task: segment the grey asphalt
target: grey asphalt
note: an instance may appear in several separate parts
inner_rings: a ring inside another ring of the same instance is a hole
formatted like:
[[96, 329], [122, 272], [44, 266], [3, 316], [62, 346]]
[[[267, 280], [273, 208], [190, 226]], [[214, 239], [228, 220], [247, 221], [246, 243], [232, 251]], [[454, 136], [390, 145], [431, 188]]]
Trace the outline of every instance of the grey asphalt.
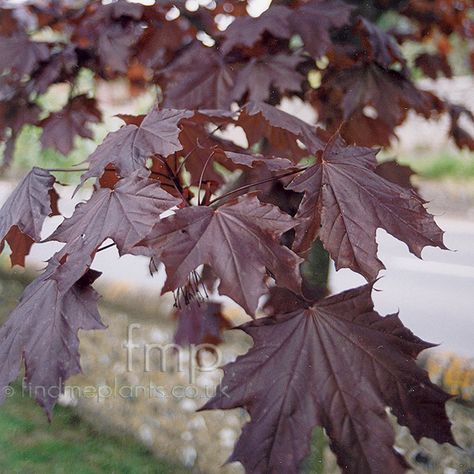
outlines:
[[[474, 223], [445, 217], [436, 219], [445, 232], [445, 245], [452, 250], [448, 251], [432, 248], [425, 248], [421, 260], [410, 254], [406, 245], [398, 241], [383, 231], [378, 230], [379, 256], [387, 268], [380, 274], [381, 278], [374, 287], [380, 290], [373, 293], [376, 309], [383, 314], [399, 311], [400, 318], [416, 335], [428, 341], [440, 344], [439, 349], [450, 351], [469, 357], [474, 357]], [[331, 273], [331, 286], [333, 291], [341, 291], [364, 282], [363, 278], [347, 269]]]

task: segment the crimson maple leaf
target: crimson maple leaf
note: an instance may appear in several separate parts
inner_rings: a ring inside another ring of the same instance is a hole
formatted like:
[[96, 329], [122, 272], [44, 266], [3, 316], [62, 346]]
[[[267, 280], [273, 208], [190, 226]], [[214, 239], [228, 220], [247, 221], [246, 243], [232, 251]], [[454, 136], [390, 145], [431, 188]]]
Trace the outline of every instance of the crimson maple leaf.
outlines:
[[435, 246], [446, 249], [443, 243], [443, 233], [424, 206], [424, 202], [413, 190], [404, 188], [382, 178], [375, 171], [377, 164], [374, 150], [367, 148], [346, 146], [340, 135], [335, 135], [329, 142], [315, 164], [293, 179], [287, 189], [305, 193], [296, 217], [304, 221], [296, 230], [295, 249], [300, 252], [306, 250], [318, 235], [336, 264], [336, 268], [349, 268], [363, 275], [369, 280], [373, 280], [384, 266], [377, 256], [377, 244], [375, 239], [377, 228], [383, 228], [390, 234], [406, 243], [410, 251], [419, 257], [424, 246]]
[[267, 269], [275, 279], [277, 285], [289, 288], [296, 293], [300, 292], [301, 281], [299, 266], [302, 260], [286, 247], [281, 246], [278, 240], [282, 234], [295, 226], [297, 222], [273, 205], [260, 203], [255, 194], [248, 194], [214, 209], [208, 206], [190, 207], [176, 210], [175, 214], [159, 221], [146, 238], [140, 242], [139, 246], [149, 247], [149, 256], [155, 256], [166, 266], [167, 278], [162, 292], [170, 291], [185, 286], [189, 275], [202, 264], [208, 264], [220, 279], [219, 292], [230, 297], [239, 304], [251, 315], [255, 313], [259, 298], [267, 292], [266, 283]]
[[79, 95], [70, 100], [60, 111], [52, 113], [40, 122], [43, 132], [40, 140], [43, 148], [54, 148], [61, 153], [66, 155], [73, 149], [75, 136], [78, 135], [84, 138], [93, 139], [93, 132], [87, 125], [91, 123], [97, 123], [101, 121], [101, 114], [97, 107], [95, 99], [89, 98], [85, 95]]
[[97, 307], [98, 295], [89, 285], [101, 274], [91, 271], [65, 292], [60, 292], [54, 271], [59, 265], [58, 261], [53, 261], [46, 272], [27, 287], [17, 308], [12, 312], [8, 321], [0, 330], [0, 403], [5, 400], [5, 388], [18, 377], [22, 360], [25, 364], [25, 377], [26, 387], [51, 418], [53, 406], [63, 391], [65, 381], [71, 376], [80, 372], [78, 329], [91, 330], [104, 328]]
[[240, 461], [248, 473], [286, 472], [295, 473], [310, 450], [313, 430], [318, 425], [325, 429], [340, 467], [346, 473], [404, 473], [408, 465], [393, 447], [395, 440], [393, 428], [385, 410], [388, 406], [401, 425], [407, 426], [417, 441], [427, 436], [441, 443], [448, 442], [455, 445], [444, 405], [450, 397], [430, 381], [427, 373], [415, 363], [418, 353], [432, 346], [413, 335], [402, 323], [396, 314], [382, 317], [374, 310], [371, 298], [372, 285], [369, 284], [325, 299], [310, 307], [303, 307], [288, 313], [258, 319], [239, 327], [253, 338], [254, 344], [250, 351], [225, 367], [220, 391], [201, 410], [243, 407], [249, 412], [251, 420], [244, 428], [229, 462]]
[[58, 214], [56, 203], [58, 196], [53, 187], [55, 179], [48, 171], [40, 168], [34, 167], [23, 179], [6, 201], [0, 211], [0, 251], [2, 251], [6, 240], [12, 251], [11, 260], [13, 265], [17, 264], [23, 266], [32, 244], [41, 240], [41, 231], [44, 220], [49, 215]]

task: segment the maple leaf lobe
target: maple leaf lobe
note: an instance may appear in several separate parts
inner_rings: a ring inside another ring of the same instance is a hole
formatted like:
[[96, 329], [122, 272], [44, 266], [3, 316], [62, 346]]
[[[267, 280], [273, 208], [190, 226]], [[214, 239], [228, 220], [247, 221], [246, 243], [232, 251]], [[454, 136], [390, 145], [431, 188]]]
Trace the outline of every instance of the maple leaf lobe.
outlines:
[[56, 179], [48, 171], [34, 166], [31, 171], [25, 176], [5, 202], [0, 211], [0, 251], [2, 251], [6, 240], [12, 249], [12, 263], [24, 266], [25, 258], [28, 254], [32, 244], [41, 240], [41, 230], [46, 217], [57, 212], [57, 195], [53, 187]]
[[229, 461], [240, 461], [248, 472], [281, 472], [296, 473], [309, 452], [314, 426], [325, 427], [342, 472], [357, 474], [371, 472], [404, 473], [408, 465], [393, 448], [396, 437], [384, 407], [390, 407], [400, 423], [406, 425], [417, 440], [423, 436], [455, 444], [444, 406], [450, 397], [430, 381], [426, 373], [414, 361], [419, 352], [431, 346], [413, 335], [394, 314], [383, 318], [374, 311], [370, 295], [373, 285], [369, 284], [322, 300], [309, 308], [303, 307], [292, 312], [256, 320], [239, 327], [253, 338], [255, 344], [248, 352], [224, 368], [223, 389], [201, 409], [227, 409], [243, 407], [250, 413], [251, 421], [246, 425]]
[[155, 256], [166, 266], [167, 278], [163, 291], [174, 290], [185, 285], [189, 274], [202, 264], [208, 264], [220, 279], [219, 291], [231, 297], [250, 314], [254, 314], [260, 297], [267, 292], [265, 282], [267, 268], [275, 278], [277, 285], [291, 288], [295, 293], [299, 293], [301, 279], [298, 268], [302, 260], [287, 248], [280, 245], [279, 239], [282, 234], [296, 225], [294, 220], [274, 206], [261, 203], [254, 194], [248, 194], [214, 209], [206, 206], [190, 207], [176, 210], [175, 214], [158, 222], [147, 237], [140, 242], [139, 246], [149, 247], [149, 256]]
[[302, 224], [296, 228], [295, 249], [299, 252], [305, 252], [318, 236], [334, 260], [337, 268], [349, 268], [365, 276], [368, 281], [373, 280], [384, 266], [377, 256], [376, 230], [381, 227], [390, 234], [406, 243], [412, 253], [421, 258], [421, 251], [426, 246], [436, 246], [444, 249], [443, 232], [437, 225], [424, 206], [425, 202], [411, 189], [407, 189], [384, 179], [375, 172], [377, 164], [374, 150], [361, 147], [347, 147], [339, 135], [335, 135], [328, 143], [318, 162], [293, 179], [287, 188], [297, 192], [305, 193], [296, 217], [302, 220]]

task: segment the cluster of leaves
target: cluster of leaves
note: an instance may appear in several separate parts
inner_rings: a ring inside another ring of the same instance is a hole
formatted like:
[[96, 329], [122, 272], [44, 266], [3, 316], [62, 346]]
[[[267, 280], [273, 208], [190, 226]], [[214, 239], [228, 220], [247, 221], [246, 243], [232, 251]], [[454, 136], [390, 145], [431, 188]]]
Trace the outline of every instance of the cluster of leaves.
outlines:
[[[460, 116], [472, 121], [471, 113], [461, 106], [454, 106], [430, 93], [420, 90], [411, 82], [407, 63], [399, 48], [404, 42], [431, 43], [415, 59], [414, 64], [430, 77], [453, 74], [448, 59], [453, 35], [472, 43], [474, 28], [468, 0], [436, 0], [386, 1], [354, 2], [358, 7], [339, 0], [292, 0], [276, 2], [258, 18], [248, 17], [245, 0], [219, 0], [193, 11], [186, 10], [184, 2], [159, 1], [156, 5], [147, 6], [122, 0], [104, 5], [97, 1], [69, 2], [41, 2], [1, 8], [0, 42], [0, 140], [5, 142], [4, 165], [8, 166], [13, 156], [15, 140], [25, 124], [39, 125], [43, 130], [41, 143], [66, 155], [72, 150], [75, 135], [91, 139], [90, 124], [100, 122], [101, 116], [94, 98], [74, 92], [81, 69], [91, 70], [96, 81], [127, 78], [134, 91], [157, 85], [165, 105], [178, 108], [227, 108], [234, 102], [263, 101], [278, 104], [282, 97], [298, 97], [315, 106], [320, 124], [334, 132], [344, 120], [341, 134], [346, 140], [364, 146], [387, 145], [394, 136], [394, 128], [404, 120], [410, 109], [430, 119], [446, 112], [451, 118], [450, 134], [459, 146], [474, 149], [473, 139], [459, 123]], [[54, 84], [67, 84], [71, 91], [67, 102], [61, 110], [46, 114], [37, 99]], [[382, 31], [374, 22], [386, 10], [398, 12], [400, 20], [390, 32]], [[233, 23], [222, 32], [223, 26], [233, 19]]]
[[[299, 266], [312, 242], [319, 237], [339, 267], [350, 268], [372, 281], [383, 266], [376, 256], [375, 232], [378, 226], [405, 242], [417, 256], [427, 244], [443, 247], [442, 234], [415, 191], [387, 180], [377, 173], [376, 152], [369, 148], [347, 146], [338, 133], [327, 139], [327, 134], [269, 105], [252, 102], [235, 113], [155, 108], [144, 117], [124, 117], [125, 125], [109, 135], [89, 158], [89, 169], [81, 179], [96, 178], [93, 194], [45, 240], [64, 242], [64, 247], [50, 260], [44, 273], [27, 288], [20, 303], [0, 332], [1, 385], [5, 387], [18, 376], [22, 359], [26, 366], [25, 380], [49, 415], [58, 395], [38, 388], [62, 386], [66, 379], [80, 370], [77, 330], [102, 328], [97, 308], [97, 295], [90, 285], [99, 275], [89, 267], [104, 241], [111, 238], [121, 254], [145, 255], [165, 265], [167, 278], [162, 292], [174, 291], [181, 320], [177, 336], [180, 341], [217, 340], [223, 323], [219, 306], [202, 293], [228, 295], [254, 318], [261, 297], [266, 295], [270, 317], [257, 319], [242, 328], [254, 337], [255, 347], [226, 370], [223, 383], [230, 388], [230, 399], [220, 395], [208, 403], [207, 408], [247, 407], [252, 417], [231, 459], [241, 461], [249, 472], [294, 472], [308, 451], [313, 427], [325, 426], [341, 465], [348, 472], [377, 472], [389, 464], [392, 472], [402, 472], [406, 465], [393, 449], [393, 432], [384, 407], [388, 406], [416, 437], [429, 436], [441, 442], [453, 442], [443, 404], [448, 398], [413, 361], [420, 350], [430, 346], [412, 335], [394, 314], [382, 319], [373, 309], [370, 297], [372, 284], [315, 302], [303, 296]], [[40, 241], [39, 231], [45, 218], [56, 211], [53, 175], [36, 167], [23, 180], [1, 211], [1, 237], [11, 245], [14, 262], [23, 262], [31, 244]], [[272, 175], [262, 182], [280, 179], [286, 188], [303, 195], [294, 217], [269, 202], [272, 196], [251, 191], [263, 182], [250, 183], [225, 192], [223, 187], [229, 171], [248, 168]], [[258, 127], [276, 150], [282, 144], [315, 156], [315, 163], [303, 167], [298, 160], [251, 152], [216, 136], [213, 129], [241, 126], [249, 139]], [[285, 246], [281, 236], [294, 228]]]
[[[8, 53], [0, 58], [0, 137], [6, 141], [7, 157], [22, 126], [28, 122], [42, 127], [42, 144], [68, 154], [76, 136], [91, 137], [89, 125], [102, 120], [95, 98], [73, 92], [80, 68], [89, 68], [100, 81], [127, 77], [134, 88], [159, 84], [161, 103], [144, 116], [122, 115], [123, 127], [109, 134], [89, 157], [80, 185], [93, 178], [93, 194], [44, 241], [40, 234], [46, 217], [59, 214], [54, 171], [33, 167], [0, 211], [0, 246], [10, 245], [12, 264], [23, 265], [32, 245], [46, 241], [64, 242], [62, 249], [48, 261], [45, 271], [27, 289], [0, 333], [0, 385], [3, 389], [17, 377], [23, 360], [26, 382], [50, 417], [59, 393], [47, 389], [59, 386], [80, 370], [77, 330], [102, 328], [97, 306], [98, 295], [91, 286], [100, 274], [91, 268], [95, 255], [110, 246], [103, 244], [110, 238], [120, 253], [149, 256], [152, 271], [162, 264], [167, 271], [163, 292], [174, 292], [179, 323], [176, 338], [180, 343], [217, 342], [227, 324], [213, 295], [225, 295], [240, 305], [253, 320], [241, 328], [254, 339], [254, 348], [224, 369], [223, 390], [203, 408], [246, 408], [251, 416], [230, 460], [241, 462], [249, 472], [295, 472], [309, 450], [312, 432], [317, 425], [325, 429], [344, 472], [404, 472], [407, 464], [393, 448], [394, 436], [386, 408], [418, 439], [424, 436], [454, 444], [444, 406], [448, 396], [433, 384], [415, 362], [418, 353], [431, 345], [414, 336], [395, 315], [383, 317], [374, 311], [370, 293], [383, 263], [377, 258], [376, 229], [381, 228], [400, 240], [419, 258], [424, 246], [444, 247], [442, 233], [409, 180], [410, 172], [393, 162], [378, 165], [373, 145], [385, 145], [411, 109], [429, 118], [445, 111], [452, 116], [451, 132], [459, 146], [472, 146], [472, 139], [458, 122], [469, 111], [416, 88], [398, 44], [410, 38], [456, 33], [467, 39], [473, 33], [467, 5], [458, 0], [455, 8], [449, 1], [369, 2], [360, 9], [340, 0], [279, 1], [257, 19], [246, 15], [246, 1], [226, 0], [192, 12], [161, 1], [151, 7], [119, 1], [105, 5], [89, 1], [79, 8], [56, 2], [2, 9], [0, 46]], [[366, 277], [367, 285], [319, 300], [303, 288], [301, 266], [316, 241], [320, 241], [339, 268], [348, 268]], [[37, 98], [54, 83], [70, 83], [71, 95], [63, 109], [43, 117]], [[299, 97], [316, 107], [320, 129], [275, 107], [284, 96]], [[388, 34], [372, 22], [387, 2], [412, 23], [413, 31]], [[222, 133], [237, 127], [243, 131], [248, 146], [237, 145]], [[40, 41], [37, 35], [46, 28], [56, 41]], [[218, 28], [228, 16], [237, 17], [224, 32]], [[314, 71], [322, 78], [319, 87], [310, 84]], [[260, 309], [267, 317], [255, 318]]]

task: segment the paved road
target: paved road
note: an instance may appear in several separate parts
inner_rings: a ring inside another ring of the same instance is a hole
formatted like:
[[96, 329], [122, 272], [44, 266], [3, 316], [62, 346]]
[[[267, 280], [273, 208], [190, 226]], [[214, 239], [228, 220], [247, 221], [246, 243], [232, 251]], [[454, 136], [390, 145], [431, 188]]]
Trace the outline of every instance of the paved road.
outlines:
[[[400, 316], [404, 323], [419, 336], [431, 342], [441, 343], [441, 348], [474, 358], [474, 223], [443, 217], [437, 219], [440, 226], [446, 231], [445, 243], [453, 251], [443, 251], [429, 247], [423, 251], [423, 262], [410, 254], [406, 246], [383, 231], [378, 230], [379, 256], [387, 267], [375, 288], [383, 291], [374, 292], [374, 298], [377, 310], [383, 314], [400, 310]], [[132, 286], [137, 284], [159, 293], [163, 275], [153, 278], [149, 275], [147, 259], [129, 256], [119, 258], [116, 250], [113, 248], [99, 254], [94, 262], [94, 268], [103, 272], [102, 281], [121, 282]], [[347, 269], [331, 273], [331, 289], [336, 292], [364, 283], [363, 278]], [[28, 263], [36, 264], [49, 258], [60, 245], [53, 243], [35, 245]], [[75, 203], [67, 199], [61, 199], [60, 204], [61, 211], [66, 215], [71, 215]], [[44, 229], [44, 236], [48, 235], [60, 222], [61, 218], [55, 217], [46, 221]], [[10, 190], [8, 186], [2, 185], [0, 189], [0, 202], [4, 199]], [[70, 189], [63, 189], [62, 196], [69, 198]]]
[[[445, 245], [453, 251], [444, 251], [433, 248], [426, 248], [423, 252], [423, 261], [410, 254], [406, 246], [383, 231], [378, 231], [377, 239], [379, 243], [379, 257], [388, 269], [380, 273], [382, 277], [375, 287], [381, 290], [373, 295], [377, 310], [383, 314], [399, 310], [401, 319], [414, 333], [428, 341], [441, 344], [440, 348], [474, 358], [474, 223], [446, 218], [437, 218], [438, 223], [445, 231]], [[341, 270], [331, 274], [332, 289], [337, 292], [364, 282], [363, 278], [348, 270]]]

